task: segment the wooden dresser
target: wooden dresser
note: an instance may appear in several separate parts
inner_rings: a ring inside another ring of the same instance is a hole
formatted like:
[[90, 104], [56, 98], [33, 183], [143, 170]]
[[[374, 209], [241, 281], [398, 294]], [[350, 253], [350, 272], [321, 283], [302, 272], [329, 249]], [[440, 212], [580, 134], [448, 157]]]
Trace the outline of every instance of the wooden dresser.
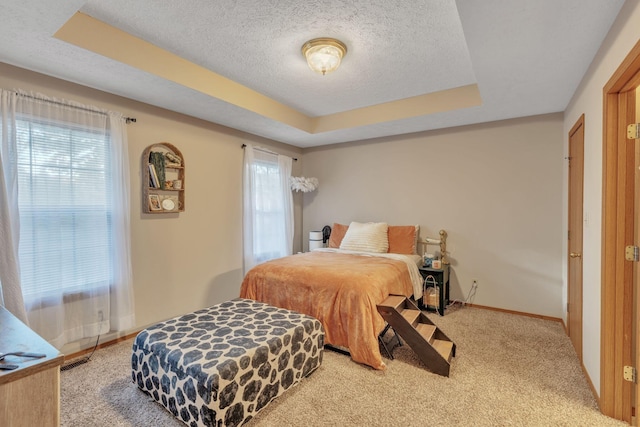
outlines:
[[0, 426], [7, 427], [40, 426], [60, 426], [60, 367], [64, 360], [64, 356], [57, 350], [4, 308], [0, 306], [0, 353], [19, 351], [47, 354], [44, 358], [36, 359], [13, 356], [6, 356], [4, 363], [20, 365], [16, 370], [0, 370]]

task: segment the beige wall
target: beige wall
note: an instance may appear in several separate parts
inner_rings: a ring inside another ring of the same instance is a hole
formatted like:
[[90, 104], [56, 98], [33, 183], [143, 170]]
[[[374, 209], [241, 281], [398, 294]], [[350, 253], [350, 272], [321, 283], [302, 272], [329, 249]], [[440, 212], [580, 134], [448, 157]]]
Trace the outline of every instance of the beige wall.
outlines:
[[[602, 87], [640, 36], [640, 2], [628, 0], [563, 115], [550, 115], [304, 150], [304, 161], [294, 162], [294, 174], [319, 177], [320, 189], [310, 194], [294, 193], [296, 220], [295, 250], [306, 249], [308, 232], [336, 221], [387, 221], [393, 224], [421, 224], [422, 236], [435, 234], [440, 227], [448, 230], [452, 263], [452, 297], [464, 299], [474, 278], [480, 281], [475, 304], [566, 318], [566, 268], [567, 168], [563, 158], [567, 152], [567, 133], [581, 114], [585, 113], [585, 179], [583, 364], [597, 391], [600, 381], [600, 313], [602, 154]], [[248, 141], [271, 147], [284, 154], [301, 158], [299, 149], [0, 63], [0, 88], [20, 88], [116, 110], [139, 120], [129, 128], [132, 187], [131, 200], [133, 266], [137, 323], [139, 327], [236, 296], [241, 278], [241, 175], [242, 151], [238, 145]], [[176, 216], [143, 216], [140, 212], [140, 156], [145, 146], [162, 141], [172, 142], [182, 150], [187, 163], [187, 211]], [[91, 345], [89, 340], [62, 350], [68, 353]]]
[[[0, 63], [0, 87], [7, 89], [22, 89], [42, 93], [49, 96], [73, 100], [120, 112], [137, 119], [137, 123], [128, 126], [131, 184], [131, 234], [136, 323], [139, 329], [153, 323], [238, 296], [242, 275], [242, 144], [247, 142], [271, 148], [285, 155], [300, 157], [300, 149], [260, 138], [227, 128], [202, 121]], [[141, 213], [140, 164], [142, 153], [146, 146], [163, 141], [170, 142], [181, 150], [185, 158], [186, 172], [185, 184], [187, 210], [179, 214], [153, 215]], [[301, 210], [302, 196], [294, 195], [297, 230], [301, 228]], [[67, 345], [62, 352], [69, 353], [91, 345], [90, 339], [83, 342]], [[300, 231], [297, 232], [294, 250], [300, 250]], [[293, 164], [294, 175], [302, 167], [300, 161]]]
[[462, 300], [468, 294], [473, 280], [477, 279], [479, 284], [474, 303], [482, 305], [560, 318], [563, 312], [562, 303], [562, 170], [563, 114], [553, 114], [368, 141], [307, 149], [304, 153], [303, 175], [319, 177], [319, 190], [304, 196], [303, 221], [303, 236], [332, 222], [369, 221], [384, 221], [394, 225], [420, 224], [422, 237], [436, 236], [439, 229], [446, 229], [449, 236], [448, 247], [452, 261], [451, 297]]
[[[585, 114], [585, 142], [583, 256], [583, 364], [596, 390], [600, 390], [601, 273], [602, 209], [602, 180], [603, 160], [602, 156], [603, 114], [603, 88], [607, 82], [640, 37], [640, 3], [636, 0], [628, 0], [623, 6], [619, 15], [608, 35], [565, 111], [564, 132], [564, 154], [568, 153], [568, 132], [582, 114]], [[564, 242], [563, 255], [564, 303], [566, 299], [566, 242]], [[564, 199], [566, 199], [568, 170], [565, 163], [563, 174], [564, 182], [563, 189]], [[567, 218], [567, 206], [566, 201], [563, 207], [563, 218]], [[564, 221], [564, 234], [568, 228]]]

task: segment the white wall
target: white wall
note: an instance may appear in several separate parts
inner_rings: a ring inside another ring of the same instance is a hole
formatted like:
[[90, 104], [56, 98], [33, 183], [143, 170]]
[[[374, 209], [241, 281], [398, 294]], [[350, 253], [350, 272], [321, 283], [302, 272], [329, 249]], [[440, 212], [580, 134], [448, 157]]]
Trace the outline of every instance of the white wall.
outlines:
[[306, 149], [304, 155], [303, 174], [319, 178], [319, 189], [304, 196], [303, 213], [303, 236], [332, 222], [348, 223], [352, 221], [383, 221], [395, 225], [420, 224], [422, 236], [436, 236], [439, 229], [446, 229], [449, 236], [448, 247], [452, 261], [451, 295], [456, 299], [465, 299], [475, 278], [479, 284], [475, 304], [560, 318], [563, 314], [562, 299], [562, 168], [562, 113], [352, 143]]
[[[602, 155], [603, 119], [603, 88], [607, 82], [640, 37], [640, 3], [636, 0], [628, 0], [622, 8], [618, 17], [567, 108], [565, 112], [564, 129], [564, 154], [568, 154], [568, 133], [581, 114], [585, 114], [584, 222], [583, 259], [583, 364], [596, 390], [600, 390], [601, 275], [602, 207], [602, 182], [603, 159]], [[567, 191], [568, 171], [565, 163], [563, 173], [563, 218], [567, 218]], [[567, 248], [565, 240], [563, 250], [563, 304], [566, 304], [566, 258]], [[563, 227], [566, 235], [567, 225], [564, 220]]]
[[[131, 332], [168, 318], [237, 297], [242, 279], [242, 144], [247, 142], [271, 148], [285, 155], [300, 157], [300, 149], [119, 97], [0, 63], [0, 87], [7, 89], [23, 89], [116, 111], [137, 118], [137, 123], [128, 125], [131, 186], [131, 234], [136, 326]], [[159, 142], [170, 142], [179, 148], [185, 157], [186, 172], [185, 183], [186, 211], [179, 214], [141, 214], [141, 155], [147, 146]], [[297, 228], [295, 250], [300, 250], [301, 207], [302, 197], [298, 195], [294, 197]], [[92, 345], [91, 339], [65, 346], [62, 351], [68, 354]], [[301, 169], [300, 162], [293, 163], [294, 174]], [[112, 334], [100, 339], [106, 341], [116, 337]]]

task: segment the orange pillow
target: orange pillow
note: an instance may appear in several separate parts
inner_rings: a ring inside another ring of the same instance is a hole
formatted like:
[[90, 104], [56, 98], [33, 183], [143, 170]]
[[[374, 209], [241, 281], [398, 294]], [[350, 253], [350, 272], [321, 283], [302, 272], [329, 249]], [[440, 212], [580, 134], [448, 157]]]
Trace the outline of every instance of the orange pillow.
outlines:
[[328, 245], [329, 248], [340, 248], [341, 243], [349, 227], [348, 225], [339, 224], [334, 222], [332, 229], [329, 240]]
[[410, 225], [412, 226], [389, 226], [388, 229], [389, 253], [406, 254], [417, 254], [416, 247], [416, 226]]

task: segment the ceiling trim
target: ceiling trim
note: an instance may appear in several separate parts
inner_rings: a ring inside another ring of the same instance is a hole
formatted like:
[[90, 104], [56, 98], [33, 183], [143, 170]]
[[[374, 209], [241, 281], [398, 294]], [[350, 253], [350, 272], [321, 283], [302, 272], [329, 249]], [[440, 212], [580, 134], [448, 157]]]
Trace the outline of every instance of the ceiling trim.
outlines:
[[77, 11], [53, 36], [58, 39], [93, 52], [215, 98], [308, 133], [315, 134], [399, 120], [442, 112], [478, 106], [482, 104], [480, 93], [476, 84], [425, 94], [319, 117], [310, 117], [290, 107], [236, 82], [189, 61], [119, 29], [83, 13]]
[[155, 75], [210, 96], [307, 132], [311, 131], [311, 123], [309, 117], [285, 105], [216, 73], [204, 68], [132, 35], [83, 13], [77, 11], [53, 36], [58, 39]]
[[379, 123], [398, 120], [482, 105], [482, 101], [477, 84], [472, 84], [457, 88], [440, 91], [348, 111], [319, 117], [314, 119], [313, 133], [319, 133], [360, 126], [364, 126]]

